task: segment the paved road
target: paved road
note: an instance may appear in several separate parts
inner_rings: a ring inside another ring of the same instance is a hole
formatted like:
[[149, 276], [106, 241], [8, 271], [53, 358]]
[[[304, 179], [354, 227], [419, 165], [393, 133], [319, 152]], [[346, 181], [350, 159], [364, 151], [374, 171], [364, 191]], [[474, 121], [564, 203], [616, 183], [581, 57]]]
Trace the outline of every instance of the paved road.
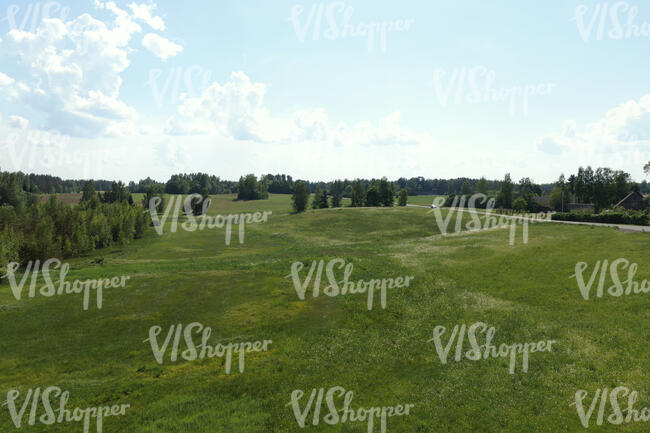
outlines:
[[[527, 218], [516, 216], [503, 215], [505, 218], [512, 218], [521, 219], [538, 222], [547, 222], [590, 226], [611, 227], [617, 228], [621, 231], [630, 232], [646, 232], [650, 233], [650, 226], [646, 226], [622, 224], [599, 223], [591, 222], [577, 222], [571, 221], [549, 220], [542, 220]], [[485, 212], [461, 208], [460, 211], [482, 215], [486, 214]], [[408, 204], [406, 206], [413, 207], [430, 208], [429, 206]], [[489, 215], [501, 217], [502, 215], [493, 213]]]

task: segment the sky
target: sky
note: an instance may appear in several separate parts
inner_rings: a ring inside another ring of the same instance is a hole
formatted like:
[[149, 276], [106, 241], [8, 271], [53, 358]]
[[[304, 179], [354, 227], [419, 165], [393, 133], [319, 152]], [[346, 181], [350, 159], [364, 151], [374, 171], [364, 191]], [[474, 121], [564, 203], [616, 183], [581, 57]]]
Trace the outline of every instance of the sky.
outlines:
[[637, 181], [644, 180], [643, 166], [650, 158], [650, 2], [512, 1], [350, 1], [312, 2], [247, 0], [225, 1], [11, 1], [0, 1], [0, 169], [48, 174], [69, 178], [97, 178], [130, 181], [149, 177], [164, 181], [173, 173], [202, 171], [230, 180], [245, 174], [287, 173], [295, 178], [329, 181], [338, 178], [463, 177], [499, 179], [509, 172], [514, 180], [529, 176], [538, 183], [552, 182], [587, 165], [625, 170]]

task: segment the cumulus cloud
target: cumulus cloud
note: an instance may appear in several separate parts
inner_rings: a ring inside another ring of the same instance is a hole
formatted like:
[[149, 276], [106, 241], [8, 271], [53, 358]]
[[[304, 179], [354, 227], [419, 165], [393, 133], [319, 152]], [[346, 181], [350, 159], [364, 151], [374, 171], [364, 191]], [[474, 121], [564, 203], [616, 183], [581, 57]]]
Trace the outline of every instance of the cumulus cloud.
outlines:
[[[95, 5], [98, 9], [109, 12], [109, 19], [102, 21], [86, 13], [68, 20], [63, 16], [56, 18], [44, 18], [30, 31], [13, 28], [0, 41], [0, 53], [18, 58], [25, 81], [18, 81], [0, 72], [0, 95], [10, 100], [18, 99], [29, 108], [45, 114], [46, 128], [59, 130], [63, 133], [81, 137], [116, 136], [136, 133], [144, 129], [135, 126], [137, 118], [136, 111], [119, 98], [123, 72], [130, 66], [129, 53], [134, 50], [130, 46], [134, 34], [143, 32], [137, 21], [141, 21], [157, 30], [165, 30], [164, 20], [152, 13], [156, 5], [131, 3], [129, 7], [132, 13], [120, 8], [113, 1], [103, 2], [96, 0]], [[178, 52], [180, 47], [157, 35], [147, 36], [148, 48], [164, 59]]]
[[229, 81], [223, 84], [214, 81], [199, 97], [184, 99], [179, 106], [177, 114], [168, 119], [165, 131], [171, 135], [216, 134], [237, 140], [249, 140], [268, 143], [283, 143], [325, 142], [335, 146], [354, 145], [414, 145], [422, 143], [433, 144], [434, 140], [428, 135], [415, 132], [402, 124], [400, 112], [396, 111], [374, 122], [366, 121], [351, 125], [340, 121], [336, 122], [331, 120], [322, 108], [297, 111], [287, 118], [271, 116], [270, 110], [264, 106], [264, 99], [267, 87], [265, 83], [255, 83], [243, 72], [232, 72]]
[[154, 16], [152, 13], [157, 6], [154, 4], [144, 5], [146, 4], [142, 4], [131, 3], [129, 6], [133, 13], [133, 17], [146, 23], [152, 28], [159, 31], [164, 31], [166, 27], [164, 22], [162, 18], [158, 16]]
[[25, 129], [28, 127], [29, 121], [26, 119], [20, 116], [16, 115], [11, 115], [9, 116], [8, 117], [8, 124], [13, 128], [21, 129]]
[[174, 43], [167, 39], [156, 34], [149, 33], [144, 36], [142, 41], [142, 45], [162, 60], [165, 60], [170, 57], [174, 57], [183, 50], [182, 46]]
[[561, 154], [568, 155], [584, 164], [614, 166], [634, 166], [636, 160], [644, 160], [650, 152], [650, 95], [645, 95], [638, 101], [630, 101], [620, 105], [608, 111], [601, 120], [585, 125], [581, 130], [573, 120], [565, 121], [561, 133], [542, 136], [537, 139], [537, 148], [540, 152], [556, 155]]

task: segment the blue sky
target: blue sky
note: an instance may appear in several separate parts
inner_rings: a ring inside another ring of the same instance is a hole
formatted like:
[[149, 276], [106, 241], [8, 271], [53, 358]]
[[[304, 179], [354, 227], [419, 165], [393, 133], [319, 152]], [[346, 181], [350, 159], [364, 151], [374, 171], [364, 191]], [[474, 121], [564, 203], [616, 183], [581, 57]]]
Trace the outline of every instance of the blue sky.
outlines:
[[[515, 179], [529, 175], [539, 182], [555, 181], [561, 172], [574, 173], [581, 164], [627, 170], [637, 180], [643, 180], [642, 165], [650, 159], [650, 23], [650, 5], [645, 2], [482, 2], [404, 2], [353, 1], [339, 2], [255, 1], [136, 1], [14, 2], [0, 2], [0, 135], [5, 137], [0, 168], [76, 177], [101, 177], [135, 181], [149, 175], [161, 180], [178, 171], [204, 171], [231, 179], [245, 173], [286, 173], [302, 178], [330, 180], [339, 177], [501, 177], [509, 171]], [[342, 32], [345, 16], [353, 31], [367, 34], [352, 36]], [[370, 43], [367, 28], [376, 29]]]

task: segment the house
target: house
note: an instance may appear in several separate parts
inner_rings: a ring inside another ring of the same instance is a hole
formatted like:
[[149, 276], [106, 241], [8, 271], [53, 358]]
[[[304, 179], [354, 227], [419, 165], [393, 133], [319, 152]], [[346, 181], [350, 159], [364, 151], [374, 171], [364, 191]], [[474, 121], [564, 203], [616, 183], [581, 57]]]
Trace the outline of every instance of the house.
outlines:
[[636, 191], [632, 191], [624, 198], [620, 202], [616, 204], [616, 207], [622, 207], [629, 210], [645, 210], [649, 206], [640, 192]]

